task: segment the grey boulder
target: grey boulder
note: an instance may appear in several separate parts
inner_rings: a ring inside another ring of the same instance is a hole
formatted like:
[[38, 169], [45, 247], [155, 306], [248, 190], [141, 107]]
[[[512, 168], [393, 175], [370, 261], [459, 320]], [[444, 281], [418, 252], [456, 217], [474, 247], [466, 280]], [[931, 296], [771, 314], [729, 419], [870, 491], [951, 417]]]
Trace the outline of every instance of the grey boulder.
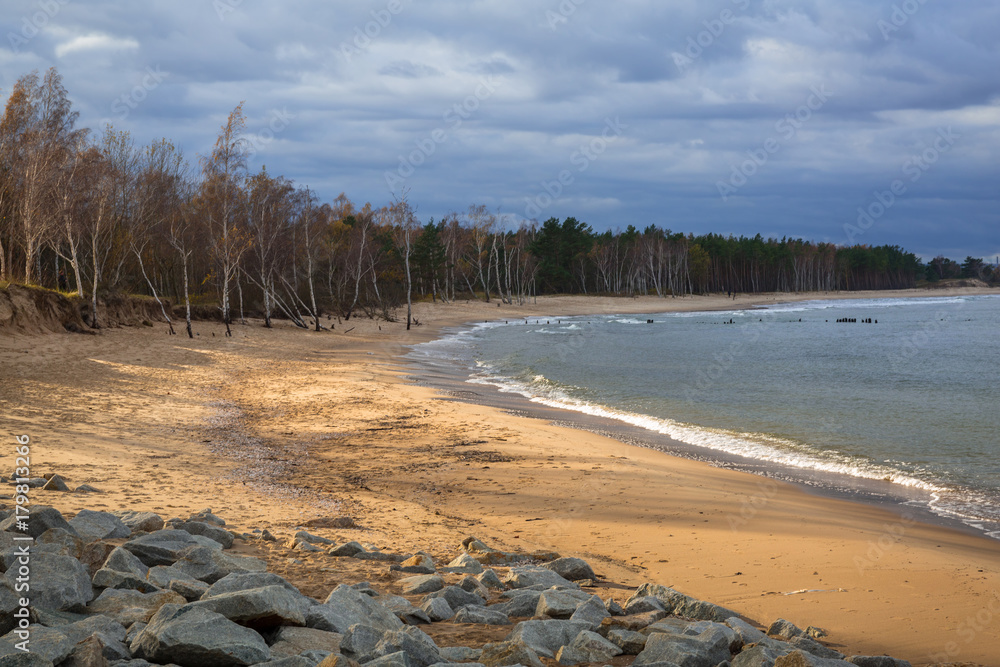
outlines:
[[131, 535], [131, 529], [122, 522], [120, 518], [108, 512], [83, 509], [72, 519], [68, 522], [82, 539], [88, 542], [106, 539], [127, 538]]
[[139, 536], [124, 543], [122, 547], [133, 554], [146, 565], [150, 567], [158, 565], [171, 565], [182, 557], [182, 553], [191, 548], [199, 546], [199, 542], [189, 532], [171, 529], [164, 529]]
[[399, 630], [404, 624], [390, 611], [376, 602], [370, 597], [348, 586], [339, 585], [329, 595], [324, 603], [311, 606], [306, 615], [306, 625], [312, 628], [344, 634], [354, 624], [360, 623], [372, 626], [381, 631]]
[[[38, 537], [51, 528], [61, 528], [75, 534], [74, 530], [58, 510], [52, 507], [43, 505], [32, 505], [29, 509], [27, 515], [15, 512], [0, 522], [0, 531], [11, 532], [20, 535], [27, 535], [33, 537]], [[22, 531], [18, 526], [23, 522], [27, 524], [27, 531]]]
[[225, 593], [192, 603], [188, 606], [215, 612], [234, 622], [256, 629], [263, 629], [278, 626], [304, 626], [306, 621], [306, 611], [310, 606], [299, 593], [293, 593], [281, 586], [269, 586], [260, 588]]
[[505, 640], [522, 644], [532, 649], [538, 656], [550, 658], [554, 658], [559, 648], [568, 644], [581, 632], [588, 629], [587, 624], [561, 620], [531, 620], [519, 622]]
[[459, 608], [452, 620], [456, 623], [461, 623], [487, 625], [510, 625], [511, 621], [507, 615], [499, 611], [479, 606], [467, 606]]
[[164, 521], [160, 516], [152, 512], [144, 512], [125, 510], [111, 512], [116, 516], [133, 532], [144, 532], [148, 533], [160, 530], [164, 527]]
[[577, 584], [571, 582], [552, 570], [537, 566], [510, 567], [508, 575], [503, 581], [512, 588], [525, 588], [533, 586], [550, 587], [578, 588]]
[[[90, 575], [86, 568], [75, 558], [43, 552], [31, 556], [30, 567], [31, 602], [33, 607], [54, 611], [67, 611], [80, 610], [95, 597]], [[9, 583], [15, 587], [20, 567], [11, 567], [5, 575]]]
[[587, 562], [581, 559], [572, 557], [563, 557], [541, 565], [541, 567], [554, 571], [564, 578], [571, 581], [586, 580], [595, 580], [596, 576], [591, 567]]
[[174, 663], [183, 667], [240, 667], [267, 661], [271, 656], [270, 649], [259, 634], [207, 609], [187, 605], [182, 607], [172, 604], [163, 606], [152, 619], [149, 624], [133, 641], [131, 648], [135, 656], [156, 663]]
[[563, 665], [572, 665], [580, 663], [605, 662], [618, 655], [622, 654], [622, 649], [613, 643], [595, 633], [588, 631], [582, 631], [569, 644], [560, 648], [555, 657], [556, 661]]
[[[233, 556], [211, 547], [198, 546], [189, 548], [183, 551], [180, 558], [172, 565], [196, 579], [212, 584], [232, 573], [247, 572], [264, 572], [267, 564], [258, 558]], [[175, 531], [181, 533], [185, 531]]]

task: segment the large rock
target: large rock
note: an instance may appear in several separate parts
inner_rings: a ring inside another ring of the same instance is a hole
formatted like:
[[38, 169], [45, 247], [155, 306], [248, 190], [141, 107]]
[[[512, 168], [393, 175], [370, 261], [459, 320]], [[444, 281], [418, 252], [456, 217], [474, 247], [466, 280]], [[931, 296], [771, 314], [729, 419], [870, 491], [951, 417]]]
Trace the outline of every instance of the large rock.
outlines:
[[766, 643], [758, 643], [746, 648], [733, 658], [732, 663], [732, 667], [773, 667], [778, 658], [791, 652], [791, 647], [787, 645], [781, 646], [782, 643], [770, 640]]
[[131, 552], [121, 547], [116, 547], [108, 556], [102, 565], [102, 569], [107, 569], [119, 572], [131, 574], [144, 579], [149, 574], [149, 567]]
[[588, 629], [586, 624], [569, 621], [557, 620], [532, 620], [519, 622], [505, 640], [517, 642], [530, 648], [541, 657], [554, 658], [558, 649], [570, 643], [579, 633]]
[[265, 572], [238, 572], [232, 573], [220, 579], [211, 585], [205, 594], [205, 599], [226, 593], [270, 586], [280, 586], [294, 593], [299, 593], [298, 589], [284, 578], [276, 574], [264, 571]]
[[553, 587], [578, 588], [577, 584], [571, 582], [555, 572], [538, 566], [521, 566], [510, 568], [508, 575], [503, 581], [512, 588], [525, 588], [535, 586], [546, 588]]
[[912, 667], [911, 663], [907, 661], [886, 656], [851, 656], [846, 659], [847, 662], [858, 667]]
[[823, 658], [802, 651], [797, 650], [777, 658], [774, 663], [774, 667], [845, 667], [852, 664], [844, 660]]
[[[30, 566], [30, 598], [32, 606], [41, 609], [59, 611], [65, 610], [69, 611], [80, 610], [95, 597], [90, 576], [86, 568], [76, 558], [47, 553], [39, 553], [31, 555]], [[19, 576], [20, 566], [12, 566], [5, 575], [9, 583], [15, 588]]]
[[731, 659], [730, 645], [736, 640], [736, 633], [726, 626], [715, 624], [719, 627], [706, 628], [697, 635], [663, 632], [654, 633], [649, 636], [644, 649], [636, 658], [633, 664], [637, 667], [657, 663], [673, 663], [681, 667], [714, 667]]
[[352, 541], [332, 548], [327, 552], [330, 556], [339, 557], [353, 557], [360, 553], [366, 552], [364, 548], [359, 542]]
[[503, 594], [509, 600], [491, 607], [506, 614], [510, 617], [529, 617], [533, 616], [543, 591], [517, 589]]
[[762, 642], [766, 637], [764, 632], [754, 627], [745, 621], [737, 617], [733, 617], [726, 620], [725, 624], [736, 632], [741, 638], [745, 646], [746, 645]]
[[311, 606], [306, 615], [306, 625], [312, 628], [344, 634], [353, 625], [357, 623], [369, 625], [383, 631], [399, 630], [404, 624], [390, 611], [373, 600], [368, 596], [348, 586], [339, 585], [329, 595], [324, 603]]
[[438, 622], [447, 620], [453, 617], [455, 613], [448, 602], [442, 598], [431, 598], [422, 603], [421, 608], [432, 622]]
[[316, 650], [332, 653], [339, 653], [343, 635], [335, 633], [302, 627], [282, 627], [275, 633], [271, 647], [273, 657], [288, 656], [297, 656], [307, 651]]
[[82, 539], [88, 542], [106, 539], [127, 538], [131, 535], [131, 529], [122, 522], [120, 518], [108, 512], [83, 509], [72, 519], [68, 522]]
[[386, 595], [377, 597], [378, 603], [389, 610], [407, 625], [428, 624], [432, 622], [432, 620], [425, 611], [420, 608], [413, 605], [410, 601], [403, 597], [399, 596]]
[[0, 656], [0, 667], [52, 667], [53, 663], [42, 656], [35, 653], [26, 653], [15, 650], [15, 652]]
[[488, 588], [481, 583], [478, 579], [470, 575], [463, 578], [459, 583], [459, 587], [466, 591], [474, 594], [486, 601], [490, 599], [490, 592]]
[[203, 583], [188, 574], [182, 570], [173, 566], [155, 566], [149, 569], [147, 576], [148, 581], [157, 587], [163, 589], [169, 588], [171, 582], [178, 581], [194, 582]]
[[803, 651], [822, 658], [841, 660], [845, 659], [845, 655], [833, 649], [829, 648], [810, 638], [805, 636], [801, 637], [793, 637], [787, 642], [796, 649]]
[[[76, 642], [58, 630], [39, 625], [32, 625], [27, 628], [30, 637], [29, 648], [32, 653], [50, 661], [50, 664], [57, 664], [69, 657], [75, 646]], [[19, 631], [12, 631], [0, 638], [0, 655], [16, 654], [19, 650], [15, 645], [24, 640], [18, 633]], [[4, 659], [0, 657], [0, 664], [4, 664]]]
[[666, 612], [674, 615], [696, 620], [705, 620], [723, 623], [730, 618], [741, 616], [737, 612], [717, 605], [690, 597], [671, 588], [660, 585], [647, 583], [640, 586], [636, 593], [629, 599], [626, 606], [637, 598], [651, 596], [658, 598], [665, 608]]
[[493, 568], [482, 571], [476, 578], [482, 585], [488, 589], [497, 590], [504, 590], [505, 586]]
[[405, 560], [399, 564], [399, 570], [406, 573], [423, 574], [432, 574], [436, 572], [436, 567], [432, 557], [425, 553], [418, 553], [413, 556]]
[[772, 623], [768, 628], [766, 632], [767, 635], [786, 640], [796, 637], [807, 637], [805, 631], [789, 621], [779, 618]]
[[133, 590], [145, 593], [151, 593], [161, 589], [160, 587], [151, 582], [132, 574], [121, 572], [114, 570], [103, 568], [96, 572], [92, 580], [93, 586], [98, 588], [121, 589]]
[[22, 595], [15, 592], [14, 588], [6, 578], [0, 578], [0, 634], [5, 634], [17, 626], [17, 620], [14, 613], [21, 609], [20, 602]]
[[[177, 568], [196, 579], [212, 584], [232, 573], [247, 572], [266, 572], [266, 563], [260, 559], [249, 557], [232, 556], [210, 547], [196, 546], [183, 551], [180, 558], [172, 564]], [[185, 535], [184, 531], [176, 531]]]
[[191, 607], [207, 609], [242, 625], [256, 629], [263, 629], [282, 625], [297, 626], [305, 626], [307, 610], [310, 606], [301, 594], [292, 592], [281, 586], [268, 586], [266, 587], [220, 594], [190, 604]]
[[410, 657], [403, 650], [398, 652], [377, 658], [366, 663], [366, 667], [416, 667]]
[[430, 594], [424, 597], [421, 602], [434, 598], [442, 598], [446, 599], [451, 607], [456, 610], [464, 606], [485, 606], [484, 600], [474, 593], [470, 593], [457, 586], [448, 586], [438, 591]]
[[443, 589], [445, 585], [442, 577], [433, 573], [432, 575], [421, 575], [404, 578], [399, 581], [404, 595], [412, 595], [432, 593]]
[[564, 557], [542, 564], [541, 567], [552, 570], [560, 575], [564, 578], [571, 581], [584, 580], [588, 579], [593, 580], [597, 578], [590, 565], [582, 559], [570, 557]]
[[182, 553], [189, 549], [199, 546], [199, 542], [189, 532], [173, 529], [165, 529], [149, 533], [130, 540], [121, 546], [132, 553], [145, 564], [150, 567], [158, 565], [171, 565], [182, 557]]
[[37, 538], [36, 539], [36, 547], [48, 547], [52, 553], [56, 553], [62, 555], [67, 555], [79, 559], [87, 542], [77, 534], [74, 534], [61, 528], [51, 528]]
[[511, 621], [507, 615], [499, 611], [478, 606], [466, 606], [459, 609], [452, 620], [456, 623], [478, 624], [485, 625], [510, 625]]
[[[75, 534], [75, 531], [65, 519], [59, 511], [52, 507], [43, 505], [32, 505], [29, 509], [27, 515], [14, 512], [0, 522], [0, 531], [11, 532], [20, 535], [27, 535], [33, 537], [38, 537], [51, 528], [61, 528]], [[22, 530], [19, 525], [27, 523], [27, 531]]]
[[550, 590], [542, 592], [539, 598], [534, 615], [543, 618], [550, 618], [567, 619], [571, 617], [581, 603], [586, 602], [590, 596], [579, 591], [565, 590]]
[[177, 593], [170, 591], [160, 591], [146, 594], [131, 590], [107, 589], [87, 607], [89, 612], [108, 616], [124, 626], [128, 626], [136, 622], [148, 622], [157, 612], [160, 608], [168, 604], [182, 605], [187, 601]]
[[586, 623], [590, 625], [593, 631], [600, 627], [604, 619], [610, 617], [610, 615], [604, 604], [598, 596], [592, 595], [586, 601], [579, 603], [569, 620]]
[[470, 574], [481, 574], [484, 570], [483, 565], [477, 560], [467, 553], [463, 553], [453, 560], [447, 566], [447, 570], [453, 572], [460, 572]]
[[645, 647], [647, 640], [647, 636], [621, 627], [611, 626], [607, 626], [606, 630], [602, 627], [601, 629], [607, 639], [620, 648], [624, 654], [631, 655], [638, 655]]
[[517, 641], [505, 641], [494, 643], [484, 645], [479, 661], [486, 667], [502, 667], [522, 665], [524, 667], [544, 667], [537, 653], [530, 647]]
[[[102, 664], [97, 656], [106, 661], [130, 659], [130, 652], [123, 642], [126, 638], [126, 628], [112, 619], [101, 615], [95, 615], [80, 621], [58, 626], [58, 630], [72, 640], [79, 647], [74, 652], [73, 657], [63, 666]], [[81, 651], [79, 645], [85, 642], [89, 642], [88, 646]], [[84, 662], [87, 655], [93, 656], [90, 662]]]
[[222, 547], [227, 549], [231, 547], [234, 539], [232, 534], [228, 531], [214, 524], [198, 521], [186, 521], [175, 524], [176, 528], [194, 535], [198, 535], [209, 538], [222, 545]]
[[174, 663], [183, 667], [223, 667], [251, 665], [270, 660], [270, 650], [261, 636], [254, 631], [239, 625], [221, 615], [204, 608], [169, 604], [163, 606], [134, 641], [131, 648], [135, 656], [156, 663]]
[[597, 634], [589, 631], [582, 631], [569, 644], [559, 649], [555, 658], [561, 665], [574, 665], [579, 663], [606, 662], [623, 652], [621, 648]]
[[[401, 630], [391, 631], [385, 633], [370, 655], [370, 659], [376, 659], [402, 651], [408, 656], [410, 662], [413, 667], [428, 667], [441, 661], [439, 650], [433, 640], [425, 633], [415, 627], [410, 626]], [[362, 662], [369, 662], [365, 658]]]
[[152, 512], [145, 512], [126, 510], [121, 511], [113, 511], [112, 513], [120, 519], [132, 532], [144, 532], [149, 533], [161, 530], [164, 526], [164, 521], [160, 516]]
[[337, 635], [342, 637], [339, 650], [344, 653], [359, 659], [371, 655], [386, 632], [362, 623], [353, 624], [343, 635]]
[[631, 598], [625, 606], [624, 611], [625, 615], [632, 615], [646, 613], [652, 611], [666, 611], [665, 605], [658, 598], [651, 596], [636, 598]]
[[304, 530], [300, 530], [293, 535], [296, 540], [313, 544], [318, 544], [332, 546], [336, 543], [333, 540], [319, 536], [311, 534]]

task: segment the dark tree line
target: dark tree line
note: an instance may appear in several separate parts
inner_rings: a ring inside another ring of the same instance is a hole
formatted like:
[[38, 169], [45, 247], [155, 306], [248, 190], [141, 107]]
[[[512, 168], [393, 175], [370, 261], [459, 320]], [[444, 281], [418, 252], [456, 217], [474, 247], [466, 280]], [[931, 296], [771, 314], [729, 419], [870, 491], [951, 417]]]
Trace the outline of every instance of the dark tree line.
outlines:
[[412, 297], [446, 301], [474, 298], [520, 305], [536, 294], [552, 293], [681, 296], [693, 293], [858, 290], [913, 287], [918, 281], [975, 278], [997, 282], [1000, 271], [970, 256], [961, 264], [940, 256], [926, 265], [898, 246], [840, 246], [803, 240], [685, 234], [654, 226], [597, 233], [576, 218], [512, 224], [510, 219], [481, 205], [422, 224], [404, 192], [380, 206], [354, 203], [344, 194], [324, 203], [310, 190], [264, 169], [251, 172], [242, 103], [229, 114], [210, 153], [191, 165], [178, 148], [165, 139], [139, 147], [127, 133], [108, 126], [98, 133], [75, 126], [78, 118], [56, 69], [41, 78], [34, 73], [21, 77], [10, 91], [0, 123], [0, 279], [72, 291], [90, 302], [91, 326], [100, 327], [97, 304], [102, 295], [119, 292], [147, 295], [159, 301], [168, 322], [174, 314], [165, 301], [181, 304], [189, 336], [193, 308], [211, 306], [227, 325], [253, 314], [269, 325], [279, 316], [303, 328], [322, 328], [323, 315], [348, 320], [358, 314], [391, 319], [404, 303], [409, 324]]

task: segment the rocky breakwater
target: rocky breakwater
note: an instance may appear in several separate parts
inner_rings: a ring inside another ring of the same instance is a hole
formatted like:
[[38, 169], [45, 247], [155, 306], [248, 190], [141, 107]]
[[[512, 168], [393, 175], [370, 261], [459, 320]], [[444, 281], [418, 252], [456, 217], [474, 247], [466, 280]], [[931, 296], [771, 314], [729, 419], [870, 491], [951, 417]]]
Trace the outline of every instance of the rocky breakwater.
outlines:
[[[68, 519], [52, 507], [32, 506], [25, 526], [7, 510], [0, 527], [0, 665], [63, 665], [69, 667], [173, 665], [192, 667], [263, 665], [278, 667], [444, 667], [457, 664], [478, 667], [609, 664], [643, 667], [739, 667], [859, 665], [865, 667], [901, 667], [909, 663], [883, 656], [846, 656], [824, 644], [817, 628], [801, 629], [780, 619], [764, 630], [736, 612], [656, 584], [645, 584], [618, 600], [594, 595], [601, 579], [587, 562], [553, 553], [507, 554], [471, 537], [444, 560], [427, 553], [390, 553], [356, 541], [335, 540], [300, 530], [286, 540], [290, 555], [320, 559], [331, 590], [322, 600], [305, 595], [288, 580], [269, 571], [265, 560], [233, 553], [233, 545], [278, 540], [267, 531], [238, 532], [208, 509], [189, 517], [166, 520], [150, 512], [85, 510]], [[381, 585], [341, 580], [341, 574], [362, 561], [379, 570]], [[29, 590], [17, 588], [27, 579]]]

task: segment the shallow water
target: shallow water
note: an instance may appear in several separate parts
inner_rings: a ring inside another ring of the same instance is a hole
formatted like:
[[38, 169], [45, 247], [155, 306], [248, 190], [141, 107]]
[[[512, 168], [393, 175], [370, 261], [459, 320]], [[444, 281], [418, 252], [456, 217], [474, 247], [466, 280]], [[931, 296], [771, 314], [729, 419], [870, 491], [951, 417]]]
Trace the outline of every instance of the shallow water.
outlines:
[[[610, 418], [665, 435], [696, 448], [738, 456], [756, 462], [758, 472], [772, 465], [808, 480], [824, 474], [825, 483], [850, 488], [859, 480], [889, 480], [900, 492], [900, 502], [918, 503], [939, 514], [1000, 537], [1000, 412], [997, 408], [997, 363], [1000, 357], [1000, 296], [942, 298], [810, 301], [751, 310], [518, 320], [474, 326], [413, 349], [414, 359], [456, 361], [469, 369], [468, 382], [519, 394], [537, 403]], [[844, 317], [859, 322], [838, 323]]]

